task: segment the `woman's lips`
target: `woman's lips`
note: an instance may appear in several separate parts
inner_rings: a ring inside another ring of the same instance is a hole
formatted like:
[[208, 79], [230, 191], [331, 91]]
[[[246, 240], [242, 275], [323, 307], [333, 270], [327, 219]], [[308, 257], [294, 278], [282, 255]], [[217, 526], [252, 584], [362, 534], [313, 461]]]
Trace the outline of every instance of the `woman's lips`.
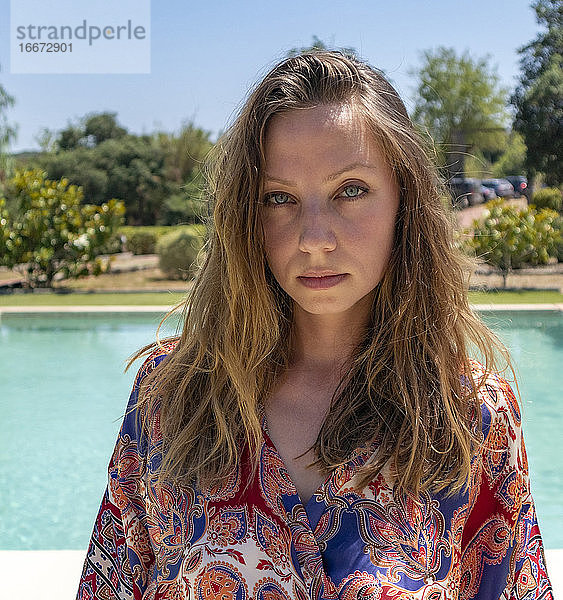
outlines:
[[326, 289], [332, 287], [336, 285], [345, 279], [349, 275], [346, 273], [344, 274], [334, 275], [330, 276], [314, 277], [307, 277], [299, 276], [298, 278], [301, 283], [307, 287], [311, 289]]

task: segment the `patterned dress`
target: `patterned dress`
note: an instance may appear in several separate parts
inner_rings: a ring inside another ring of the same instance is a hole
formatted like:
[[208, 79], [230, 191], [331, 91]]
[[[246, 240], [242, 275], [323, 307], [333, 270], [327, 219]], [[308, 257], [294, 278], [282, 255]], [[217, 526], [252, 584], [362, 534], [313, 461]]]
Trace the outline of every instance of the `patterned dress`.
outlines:
[[[375, 447], [359, 447], [346, 465], [334, 471], [304, 506], [275, 447], [264, 430], [259, 473], [248, 487], [249, 456], [245, 452], [238, 467], [225, 486], [204, 490], [167, 485], [157, 491], [155, 483], [161, 458], [161, 437], [158, 408], [149, 416], [148, 434], [138, 435], [134, 411], [127, 410], [109, 466], [108, 484], [95, 523], [83, 569], [77, 599], [82, 600], [138, 599], [257, 600], [314, 600], [340, 598], [344, 600], [553, 599], [528, 478], [528, 467], [522, 436], [519, 409], [509, 384], [493, 374], [480, 394], [485, 442], [473, 461], [470, 489], [451, 498], [423, 493], [417, 501], [395, 490], [386, 467], [361, 493], [352, 489], [358, 468], [369, 460]], [[137, 374], [127, 409], [136, 405], [140, 381], [174, 348], [174, 341], [149, 356]], [[475, 361], [471, 362], [477, 376], [483, 367]]]

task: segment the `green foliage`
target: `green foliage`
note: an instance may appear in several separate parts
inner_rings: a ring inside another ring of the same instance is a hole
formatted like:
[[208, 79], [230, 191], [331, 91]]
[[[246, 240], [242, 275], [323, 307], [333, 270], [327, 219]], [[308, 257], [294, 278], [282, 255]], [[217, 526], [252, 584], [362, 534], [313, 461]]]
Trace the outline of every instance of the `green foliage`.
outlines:
[[51, 130], [45, 127], [40, 129], [34, 137], [42, 152], [50, 152], [55, 150], [55, 133]]
[[178, 134], [171, 134], [163, 132], [155, 133], [153, 137], [165, 155], [166, 178], [179, 184], [191, 181], [198, 173], [203, 160], [211, 148], [210, 133], [197, 127], [191, 120], [183, 124]]
[[437, 143], [440, 151], [439, 161], [443, 164], [451, 161], [447, 155], [457, 147], [461, 148], [460, 155], [467, 151], [498, 150], [504, 148], [506, 141], [504, 126], [507, 119], [506, 104], [507, 91], [499, 86], [499, 77], [495, 70], [490, 66], [488, 57], [473, 60], [467, 52], [459, 57], [453, 48], [440, 47], [435, 50], [424, 50], [421, 55], [421, 66], [409, 72], [417, 79], [417, 98], [412, 116], [413, 120], [430, 133]]
[[149, 231], [137, 231], [128, 236], [127, 235], [126, 248], [135, 255], [153, 254], [155, 251], [157, 239], [157, 235], [153, 232]]
[[186, 280], [192, 277], [194, 273], [195, 261], [203, 245], [203, 237], [201, 234], [201, 228], [192, 227], [190, 228], [185, 227], [176, 231], [166, 234], [159, 239], [157, 245], [157, 252], [159, 256], [159, 267], [164, 274], [171, 279], [177, 279]]
[[[137, 306], [146, 305], [153, 306], [162, 305], [164, 312], [185, 298], [185, 292], [170, 292], [165, 294], [158, 292], [127, 293], [116, 291], [110, 293], [96, 294], [47, 292], [39, 294], [0, 294], [0, 307], [5, 306], [76, 306], [80, 305], [115, 306], [123, 305], [128, 306]], [[177, 312], [171, 318], [180, 317]]]
[[548, 208], [555, 211], [561, 211], [562, 203], [562, 194], [560, 190], [556, 188], [543, 188], [534, 193], [532, 200], [532, 204], [539, 210], [544, 208]]
[[175, 231], [183, 226], [134, 226], [124, 225], [119, 228], [119, 233], [123, 235], [128, 239], [134, 234], [138, 232], [146, 232], [150, 233], [156, 237], [157, 239], [163, 235], [172, 231]]
[[508, 271], [530, 265], [547, 264], [550, 257], [555, 256], [557, 252], [557, 245], [561, 238], [561, 231], [557, 222], [558, 215], [555, 211], [548, 209], [537, 211], [535, 207], [518, 208], [505, 204], [503, 200], [497, 199], [487, 203], [487, 213], [483, 222], [473, 221], [474, 235], [467, 243], [467, 247], [486, 262], [500, 269], [503, 273], [505, 280]]
[[87, 117], [84, 123], [84, 132], [88, 145], [92, 145], [96, 146], [109, 139], [118, 139], [124, 137], [127, 133], [126, 129], [117, 124], [117, 113], [108, 113], [91, 114]]
[[163, 226], [123, 226], [119, 228], [119, 234], [125, 236], [126, 240], [125, 245], [127, 250], [133, 252], [133, 254], [151, 254], [156, 252], [156, 244], [161, 237], [169, 233], [181, 230], [192, 232], [196, 232], [201, 237], [205, 236], [206, 227], [197, 223], [193, 225]]
[[505, 150], [498, 159], [492, 166], [492, 176], [496, 178], [502, 178], [508, 175], [512, 175], [524, 173], [525, 169], [526, 152], [527, 150], [522, 135], [515, 131], [512, 131], [509, 136]]
[[203, 199], [203, 190], [198, 175], [194, 175], [193, 179], [185, 185], [181, 186], [180, 191], [166, 198], [162, 207], [160, 215], [159, 222], [164, 225], [197, 224], [206, 216], [206, 205]]
[[69, 125], [65, 130], [61, 131], [57, 143], [59, 150], [71, 150], [77, 148], [83, 138], [83, 134], [81, 130], [77, 127]]
[[470, 177], [480, 179], [485, 179], [490, 177], [491, 169], [491, 165], [490, 163], [481, 151], [477, 150], [465, 156], [465, 168], [464, 172], [466, 177]]
[[50, 287], [56, 274], [61, 273], [64, 278], [75, 278], [90, 274], [102, 273], [102, 262], [95, 258], [105, 250], [117, 228], [123, 221], [124, 207], [122, 203], [114, 199], [100, 206], [82, 205], [82, 189], [63, 179], [56, 181], [48, 180], [45, 171], [35, 170], [17, 170], [6, 186], [6, 197], [0, 200], [0, 264], [22, 272], [31, 287]]
[[112, 254], [121, 253], [123, 250], [123, 245], [120, 234], [116, 230], [108, 239], [105, 243], [101, 245], [99, 250], [99, 254]]
[[559, 231], [560, 235], [556, 248], [556, 255], [559, 262], [563, 262], [563, 215], [559, 214], [555, 222], [555, 228]]
[[42, 139], [47, 146], [58, 150], [45, 153], [38, 159], [38, 165], [47, 171], [50, 178], [67, 177], [70, 182], [83, 187], [85, 203], [101, 204], [109, 197], [121, 199], [125, 202], [127, 223], [131, 225], [172, 225], [180, 222], [196, 224], [199, 220], [199, 187], [196, 183], [200, 175], [199, 167], [212, 145], [209, 139], [210, 134], [189, 123], [184, 125], [179, 134], [157, 133], [150, 136], [138, 136], [129, 134], [116, 123], [114, 114], [103, 113], [83, 119], [82, 124], [65, 128], [54, 142], [45, 133]]
[[165, 179], [177, 187], [164, 201], [158, 218], [156, 222], [163, 225], [173, 225], [183, 223], [198, 223], [202, 210], [202, 204], [201, 200], [202, 190], [200, 169], [206, 156], [213, 145], [209, 139], [210, 133], [196, 127], [192, 122], [185, 123], [178, 135], [163, 133], [157, 133], [154, 137], [158, 145], [165, 153], [164, 172]]
[[521, 75], [520, 82], [511, 98], [511, 102], [516, 109], [514, 128], [523, 135], [527, 148], [526, 167], [529, 178], [537, 172], [543, 172], [548, 185], [560, 185], [563, 172], [563, 84], [563, 3], [559, 0], [536, 0], [531, 6], [535, 10], [537, 23], [544, 28], [532, 42], [518, 50], [521, 55]]
[[123, 201], [126, 207], [127, 222], [131, 224], [155, 224], [165, 199], [174, 189], [164, 176], [164, 152], [149, 138], [126, 135], [118, 139], [108, 139], [91, 148], [81, 147], [71, 150], [46, 154], [41, 157], [39, 162], [52, 178], [67, 177], [70, 182], [83, 187], [86, 203], [101, 204], [109, 197], [117, 198]]
[[[128, 131], [117, 123], [117, 113], [111, 112], [104, 112], [102, 113], [90, 113], [84, 117], [76, 124], [70, 124], [59, 133], [56, 143], [60, 150], [71, 150], [80, 147], [91, 147], [96, 146], [109, 139], [118, 139], [124, 137]], [[47, 130], [43, 130], [41, 136], [44, 140], [49, 135], [49, 141], [52, 133]]]
[[191, 221], [196, 211], [196, 201], [183, 194], [175, 194], [164, 200], [163, 212], [161, 216], [161, 220], [168, 224], [187, 222]]

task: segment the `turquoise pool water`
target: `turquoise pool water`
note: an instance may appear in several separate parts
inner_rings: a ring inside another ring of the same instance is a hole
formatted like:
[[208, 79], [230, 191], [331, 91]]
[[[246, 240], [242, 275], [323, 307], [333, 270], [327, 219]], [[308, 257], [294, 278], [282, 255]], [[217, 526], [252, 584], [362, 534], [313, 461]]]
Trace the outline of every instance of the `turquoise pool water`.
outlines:
[[[160, 317], [153, 315], [102, 313], [92, 314], [37, 316], [6, 314], [0, 320], [0, 345], [3, 361], [0, 382], [0, 550], [85, 549], [87, 544], [105, 485], [107, 467], [139, 361], [124, 375], [125, 358], [152, 339]], [[563, 398], [561, 380], [563, 360], [563, 313], [542, 312], [486, 313], [483, 317], [511, 349], [517, 366], [523, 403], [525, 436], [529, 459], [533, 492], [546, 548], [563, 548], [563, 475], [560, 468], [560, 458], [563, 454]], [[175, 333], [173, 323], [160, 333], [161, 337]]]

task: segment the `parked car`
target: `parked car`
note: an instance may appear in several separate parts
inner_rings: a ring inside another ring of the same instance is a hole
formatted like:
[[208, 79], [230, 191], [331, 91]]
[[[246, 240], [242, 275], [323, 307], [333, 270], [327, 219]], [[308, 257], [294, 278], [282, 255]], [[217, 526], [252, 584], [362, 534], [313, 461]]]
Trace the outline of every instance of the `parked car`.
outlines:
[[508, 198], [514, 197], [514, 188], [510, 182], [505, 179], [495, 178], [497, 179], [490, 179], [482, 180], [482, 185], [483, 185], [494, 190], [495, 194], [499, 197]]
[[506, 176], [506, 180], [507, 180], [513, 185], [515, 197], [519, 197], [523, 195], [529, 200], [529, 191], [527, 178], [523, 176]]
[[486, 202], [487, 202], [496, 198], [497, 198], [497, 196], [493, 188], [488, 187], [484, 185], [481, 185], [481, 192]]
[[449, 180], [448, 185], [452, 198], [453, 207], [462, 208], [478, 204], [484, 202], [484, 197], [481, 191], [481, 184], [480, 180], [472, 178], [466, 178], [456, 177]]

